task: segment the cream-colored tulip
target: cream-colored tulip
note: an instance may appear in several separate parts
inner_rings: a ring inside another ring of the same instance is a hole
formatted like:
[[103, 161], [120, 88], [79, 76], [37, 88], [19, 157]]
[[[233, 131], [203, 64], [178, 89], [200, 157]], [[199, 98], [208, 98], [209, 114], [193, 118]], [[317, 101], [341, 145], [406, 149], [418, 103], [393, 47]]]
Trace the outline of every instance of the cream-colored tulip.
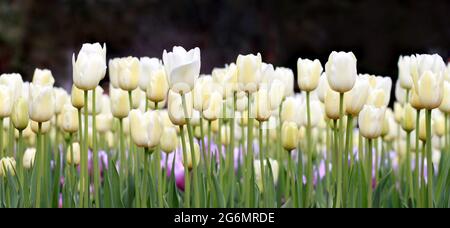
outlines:
[[64, 89], [60, 88], [54, 88], [55, 104], [55, 114], [60, 114], [63, 108], [64, 104], [66, 104], [69, 98], [68, 94], [67, 93]]
[[44, 122], [49, 121], [53, 117], [55, 110], [55, 101], [54, 92], [51, 86], [44, 86], [32, 83], [30, 86], [29, 109], [29, 115], [31, 120], [38, 122]]
[[200, 58], [200, 49], [197, 47], [188, 51], [187, 51], [182, 47], [176, 46], [172, 48], [172, 52], [167, 52], [165, 49], [163, 53], [163, 58], [164, 66], [168, 80], [170, 89], [177, 93], [181, 93], [185, 94], [189, 92], [193, 89], [195, 82], [199, 76], [200, 72], [200, 67], [201, 63]]
[[[427, 140], [426, 131], [426, 119], [425, 110], [423, 110], [420, 112], [419, 123], [419, 138], [421, 141], [425, 141]], [[435, 125], [434, 124], [433, 122], [434, 122], [432, 118], [432, 122], [431, 126]]]
[[144, 113], [141, 110], [135, 109], [130, 111], [130, 116], [131, 136], [135, 144], [140, 147], [153, 147], [159, 144], [162, 129], [161, 122], [159, 115], [157, 111], [148, 111]]
[[28, 125], [29, 121], [28, 104], [27, 100], [23, 97], [19, 97], [18, 99], [13, 106], [13, 108], [11, 116], [14, 127], [19, 130], [24, 130]]
[[72, 145], [67, 148], [66, 158], [66, 162], [70, 165], [72, 164], [76, 165], [76, 166], [80, 164], [80, 144], [77, 142], [73, 142]]
[[146, 93], [139, 88], [135, 88], [131, 93], [132, 93], [132, 108], [134, 109], [138, 109], [140, 105], [140, 104], [144, 103], [145, 105]]
[[373, 83], [369, 95], [367, 102], [367, 104], [372, 105], [378, 107], [387, 107], [389, 103], [390, 99], [391, 89], [392, 85], [392, 81], [390, 78], [386, 77], [374, 77]]
[[221, 86], [220, 88], [222, 89], [221, 93], [223, 96], [223, 98], [230, 97], [232, 97], [234, 93], [238, 91], [237, 74], [237, 67], [235, 63], [234, 63], [227, 65], [223, 68], [214, 68], [212, 72], [213, 81]]
[[12, 98], [13, 102], [16, 102], [18, 98], [22, 95], [23, 82], [21, 74], [13, 73], [11, 74], [2, 74], [0, 77], [0, 84], [2, 84], [10, 88], [10, 89], [12, 93]]
[[142, 57], [139, 60], [139, 66], [140, 64], [139, 73], [139, 88], [144, 91], [146, 91], [151, 79], [152, 75], [152, 73], [156, 70], [160, 70], [164, 71], [164, 68], [160, 59], [156, 58]]
[[166, 127], [168, 126], [164, 127], [160, 140], [160, 142], [161, 150], [167, 153], [170, 153], [174, 151], [177, 147], [178, 146], [177, 143], [178, 142], [177, 133], [176, 129], [173, 127]]
[[209, 107], [207, 109], [203, 111], [203, 114], [204, 118], [210, 121], [213, 121], [221, 117], [223, 104], [222, 96], [219, 92], [215, 91], [211, 93], [211, 96], [208, 102], [210, 104], [206, 105]]
[[[181, 95], [171, 90], [169, 90], [168, 105], [168, 111], [169, 117], [172, 123], [176, 125], [182, 125], [186, 124], [184, 109], [183, 107]], [[187, 118], [190, 118], [192, 115], [193, 104], [193, 100], [192, 93], [190, 92], [186, 94], [185, 95], [187, 114]]]
[[[185, 161], [184, 157], [182, 159], [182, 162], [184, 167], [189, 169], [190, 170], [192, 169], [194, 165], [196, 166], [199, 164], [200, 158], [200, 148], [198, 143], [194, 142], [194, 151], [193, 153], [195, 157], [195, 161], [196, 163], [197, 164], [193, 164], [193, 160], [191, 151], [188, 140], [186, 140], [188, 145], [186, 147], [186, 162], [188, 163], [185, 163]], [[184, 153], [182, 153], [182, 156], [185, 156], [184, 155]]]
[[285, 85], [284, 84], [281, 80], [275, 79], [271, 82], [270, 87], [270, 92], [269, 90], [270, 97], [269, 95], [270, 103], [270, 109], [273, 110], [278, 110], [279, 107], [284, 98]]
[[72, 57], [73, 73], [73, 81], [76, 86], [77, 87], [83, 90], [92, 90], [97, 87], [100, 81], [105, 77], [106, 71], [106, 47], [104, 43], [103, 47], [98, 43], [90, 44], [85, 42], [82, 47], [76, 59], [74, 53]]
[[385, 117], [383, 122], [383, 126], [382, 130], [381, 137], [383, 137], [383, 139], [388, 135], [391, 127], [390, 128], [391, 121], [390, 119], [394, 120], [394, 115], [392, 110], [389, 108], [387, 108], [385, 113]]
[[439, 107], [439, 111], [440, 110], [445, 113], [450, 113], [450, 82], [446, 81], [444, 81], [443, 90], [443, 99]]
[[135, 90], [138, 86], [139, 80], [139, 70], [140, 72], [139, 60], [138, 58], [129, 56], [130, 57], [121, 58], [118, 62], [118, 82], [119, 86], [122, 90], [129, 91]]
[[113, 115], [110, 113], [101, 113], [98, 115], [96, 115], [96, 130], [100, 133], [105, 133], [111, 130], [113, 125]]
[[202, 111], [207, 109], [210, 102], [209, 100], [211, 95], [212, 95], [213, 91], [214, 91], [218, 92], [213, 88], [213, 79], [210, 75], [206, 75], [197, 79], [194, 86], [193, 91], [193, 96], [194, 102], [193, 104], [195, 109], [199, 111]]
[[120, 88], [119, 85], [119, 79], [118, 81], [119, 75], [118, 77], [119, 71], [119, 64], [120, 58], [113, 58], [115, 59], [110, 59], [108, 63], [109, 71], [110, 85], [114, 87], [115, 88]]
[[71, 102], [74, 107], [78, 109], [80, 109], [84, 107], [84, 91], [78, 88], [74, 85], [72, 85], [71, 96]]
[[275, 72], [275, 78], [280, 80], [283, 82], [284, 86], [284, 97], [292, 96], [294, 93], [294, 74], [292, 70], [288, 68], [282, 67], [276, 67]]
[[339, 93], [344, 93], [352, 89], [356, 80], [357, 73], [356, 66], [357, 59], [352, 52], [337, 52], [333, 51], [329, 56], [328, 61], [325, 65], [326, 72], [329, 86], [335, 91]]
[[404, 114], [403, 106], [400, 103], [396, 102], [394, 104], [394, 113], [395, 121], [400, 124], [401, 124], [403, 120]]
[[5, 157], [0, 160], [0, 177], [7, 177], [8, 174], [12, 176], [15, 176], [16, 172], [16, 162], [14, 158], [12, 157]]
[[296, 123], [288, 121], [284, 121], [282, 127], [282, 133], [281, 137], [282, 143], [283, 148], [289, 151], [290, 151], [296, 148], [298, 144], [299, 138], [299, 131]]
[[237, 69], [237, 77], [239, 85], [240, 90], [252, 93], [257, 91], [261, 78], [261, 73], [262, 59], [260, 53], [256, 55], [251, 54], [245, 55], [239, 55], [236, 61]]
[[25, 169], [29, 169], [33, 167], [34, 165], [36, 152], [36, 148], [27, 148], [24, 153], [23, 157], [22, 164]]
[[62, 126], [63, 131], [70, 133], [74, 133], [78, 131], [79, 127], [78, 118], [78, 110], [68, 103], [67, 103], [63, 106], [62, 113]]
[[[339, 114], [340, 98], [340, 94], [330, 88], [328, 88], [328, 89], [325, 96], [324, 102], [325, 106], [325, 110], [326, 116], [330, 119], [336, 120], [339, 119], [340, 113]], [[344, 102], [344, 106], [345, 108], [345, 104]], [[344, 101], [345, 103], [345, 98]]]
[[412, 76], [410, 72], [410, 62], [411, 60], [409, 56], [400, 56], [399, 60], [398, 61], [399, 79], [399, 83], [402, 89], [408, 90], [412, 88], [413, 84]]
[[408, 103], [407, 102], [404, 106], [404, 113], [401, 127], [407, 132], [410, 132], [415, 129], [416, 122], [416, 110]]
[[127, 116], [130, 110], [129, 100], [128, 93], [125, 91], [121, 89], [116, 89], [112, 87], [111, 86], [110, 91], [111, 111], [114, 117], [121, 119]]
[[322, 73], [319, 79], [318, 86], [316, 90], [317, 91], [317, 95], [320, 101], [323, 103], [325, 102], [325, 97], [328, 90], [329, 89], [328, 80], [325, 72], [323, 73]]
[[165, 71], [162, 67], [161, 69], [157, 69], [151, 72], [151, 77], [150, 77], [146, 92], [147, 98], [154, 102], [161, 102], [167, 98], [167, 94], [169, 89], [169, 86], [165, 72]]
[[404, 104], [406, 101], [406, 90], [401, 87], [400, 84], [400, 83], [398, 79], [395, 86], [395, 97], [397, 101], [401, 104]]
[[445, 118], [443, 114], [439, 111], [438, 110], [434, 110], [432, 113], [433, 125], [432, 129], [433, 127], [434, 132], [438, 137], [442, 137], [445, 133]]
[[354, 116], [358, 116], [359, 113], [362, 109], [364, 104], [366, 104], [367, 99], [369, 95], [369, 83], [367, 79], [368, 78], [358, 77], [353, 88], [346, 94], [345, 95], [345, 102], [346, 106], [345, 107], [346, 113], [351, 115]]
[[10, 87], [6, 86], [7, 85], [0, 84], [0, 117], [3, 118], [7, 117], [11, 115], [14, 102], [13, 97], [13, 92]]
[[314, 61], [307, 59], [303, 59], [299, 58], [297, 61], [298, 79], [298, 85], [301, 90], [309, 92], [314, 90], [317, 88], [319, 81], [320, 76], [323, 70], [322, 66], [319, 60], [315, 59]]
[[384, 107], [377, 108], [377, 107], [370, 105], [364, 105], [363, 109], [362, 110], [359, 115], [358, 122], [359, 122], [360, 134], [365, 137], [369, 139], [373, 139], [378, 137], [381, 136], [382, 131], [386, 108]]
[[292, 122], [297, 123], [299, 124], [300, 120], [300, 112], [297, 111], [297, 108], [301, 106], [301, 99], [297, 99], [293, 97], [287, 97], [283, 103], [282, 105], [281, 114], [281, 118], [282, 122], [288, 121]]
[[416, 91], [414, 85], [410, 92], [409, 103], [410, 101], [411, 106], [417, 110], [420, 110], [424, 108], [424, 106], [421, 101], [420, 102], [419, 96]]
[[261, 86], [257, 92], [255, 98], [255, 106], [254, 110], [256, 113], [255, 118], [260, 122], [267, 121], [269, 118], [271, 114], [271, 110], [269, 96], [268, 91], [266, 86]]
[[51, 71], [47, 69], [40, 69], [36, 68], [33, 75], [32, 84], [36, 85], [47, 86], [53, 86], [55, 81]]

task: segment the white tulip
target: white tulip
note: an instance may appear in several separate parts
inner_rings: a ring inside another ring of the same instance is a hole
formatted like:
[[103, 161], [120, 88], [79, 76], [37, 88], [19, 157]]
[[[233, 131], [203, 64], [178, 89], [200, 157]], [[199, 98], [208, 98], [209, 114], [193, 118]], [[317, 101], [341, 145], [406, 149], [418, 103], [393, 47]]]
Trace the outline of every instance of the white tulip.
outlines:
[[106, 47], [104, 43], [103, 47], [98, 43], [91, 44], [87, 43], [82, 45], [82, 47], [76, 59], [74, 53], [72, 57], [73, 73], [73, 81], [76, 86], [80, 89], [85, 90], [90, 90], [94, 89], [105, 76], [106, 72]]
[[119, 59], [118, 64], [118, 83], [120, 88], [126, 91], [130, 91], [134, 90], [138, 87], [139, 79], [139, 70], [140, 72], [139, 60], [138, 58], [129, 56], [124, 58]]
[[[171, 121], [174, 125], [182, 125], [186, 124], [184, 110], [182, 102], [182, 98], [181, 95], [171, 90], [169, 90], [168, 103], [168, 111], [169, 117]], [[186, 103], [186, 107], [188, 116], [186, 117], [190, 118], [192, 115], [193, 104], [193, 100], [192, 93], [190, 92], [186, 94], [185, 95]]]
[[316, 89], [318, 85], [319, 81], [319, 78], [323, 70], [323, 69], [319, 60], [315, 59], [314, 61], [307, 59], [303, 59], [299, 58], [297, 61], [298, 79], [298, 85], [301, 90], [306, 91], [312, 91]]
[[367, 99], [369, 94], [369, 83], [367, 79], [368, 78], [358, 77], [354, 86], [345, 96], [346, 112], [351, 115], [356, 116], [357, 116], [362, 109], [364, 104], [366, 104]]
[[152, 75], [152, 73], [156, 70], [164, 70], [164, 68], [160, 59], [156, 58], [143, 57], [139, 59], [140, 70], [139, 71], [139, 83], [138, 83], [141, 90], [146, 91], [151, 79]]
[[[14, 103], [22, 94], [23, 82], [21, 74], [13, 73], [11, 74], [2, 74], [0, 77], [0, 84], [2, 84], [8, 86], [12, 91], [12, 96]], [[25, 96], [26, 99], [29, 96]]]
[[251, 93], [257, 91], [261, 78], [261, 73], [262, 59], [260, 53], [256, 55], [251, 54], [245, 55], [239, 55], [236, 61], [237, 69], [237, 76], [239, 87], [241, 91], [245, 91]]
[[353, 87], [356, 80], [357, 73], [356, 66], [357, 59], [352, 52], [337, 52], [333, 51], [330, 55], [327, 62], [325, 66], [328, 82], [330, 87], [335, 91], [340, 93], [344, 93], [348, 91]]
[[371, 139], [377, 138], [381, 135], [382, 131], [385, 114], [386, 108], [384, 107], [377, 108], [377, 107], [370, 105], [365, 105], [359, 115], [358, 122], [359, 122], [360, 134], [365, 137]]
[[55, 112], [55, 99], [54, 92], [51, 86], [45, 86], [32, 83], [30, 86], [29, 110], [30, 119], [37, 122], [45, 122], [50, 120], [53, 116]]
[[53, 86], [55, 81], [51, 71], [47, 69], [40, 69], [36, 68], [33, 75], [32, 83], [36, 85], [47, 86]]
[[189, 92], [193, 89], [196, 79], [199, 77], [201, 64], [200, 59], [200, 49], [197, 47], [188, 51], [187, 51], [182, 47], [176, 46], [172, 48], [172, 52], [168, 52], [164, 49], [163, 56], [163, 60], [166, 73], [169, 82], [169, 86], [173, 91], [177, 93], [181, 93], [185, 94]]

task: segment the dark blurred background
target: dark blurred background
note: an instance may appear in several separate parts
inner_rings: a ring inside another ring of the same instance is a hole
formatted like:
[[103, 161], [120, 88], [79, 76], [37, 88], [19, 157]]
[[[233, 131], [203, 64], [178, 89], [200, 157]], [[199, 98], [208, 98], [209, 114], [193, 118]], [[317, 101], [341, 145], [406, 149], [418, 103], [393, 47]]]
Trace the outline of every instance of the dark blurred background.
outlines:
[[108, 58], [131, 55], [140, 56], [161, 57], [163, 49], [170, 49], [174, 45], [181, 45], [187, 48], [200, 47], [202, 59], [202, 73], [209, 73], [214, 66], [220, 66], [235, 60], [238, 54], [262, 52], [263, 60], [278, 66], [286, 66], [296, 71], [296, 61], [298, 57], [309, 58], [319, 58], [324, 65], [330, 52], [334, 50], [353, 51], [358, 59], [358, 72], [397, 77], [397, 58], [402, 54], [425, 53], [438, 53], [447, 60], [450, 53], [450, 1], [416, 1], [408, 0], [388, 1], [370, 0], [366, 1], [348, 0], [331, 0], [327, 1], [311, 0], [300, 1], [276, 0], [249, 1], [235, 0], [181, 0], [175, 1], [157, 0], [0, 0], [0, 73], [11, 72], [20, 72], [25, 79], [30, 80], [35, 67], [52, 69], [58, 86], [68, 87], [71, 82], [71, 57], [73, 52], [77, 53], [84, 42], [106, 42]]

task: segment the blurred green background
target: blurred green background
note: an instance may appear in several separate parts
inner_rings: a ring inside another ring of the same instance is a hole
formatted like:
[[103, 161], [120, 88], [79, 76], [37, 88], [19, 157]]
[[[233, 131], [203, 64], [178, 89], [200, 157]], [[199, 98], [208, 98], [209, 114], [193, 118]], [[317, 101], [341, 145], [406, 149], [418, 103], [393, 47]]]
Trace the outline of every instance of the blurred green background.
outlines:
[[71, 58], [73, 52], [77, 53], [84, 42], [106, 42], [108, 58], [131, 55], [140, 56], [161, 57], [163, 49], [170, 49], [174, 45], [181, 45], [187, 48], [200, 47], [202, 58], [202, 73], [209, 73], [214, 66], [219, 66], [234, 61], [238, 54], [262, 52], [263, 60], [278, 66], [286, 66], [295, 70], [297, 57], [319, 58], [324, 65], [330, 52], [334, 50], [352, 51], [357, 55], [359, 72], [397, 77], [397, 61], [400, 54], [427, 53], [438, 53], [447, 60], [450, 53], [450, 1], [419, 1], [407, 0], [399, 1], [315, 0], [296, 1], [278, 0], [245, 1], [239, 0], [180, 0], [176, 1], [154, 0], [0, 0], [0, 73], [11, 72], [20, 72], [25, 79], [31, 79], [34, 67], [50, 68], [56, 78], [58, 86], [69, 87], [72, 73]]

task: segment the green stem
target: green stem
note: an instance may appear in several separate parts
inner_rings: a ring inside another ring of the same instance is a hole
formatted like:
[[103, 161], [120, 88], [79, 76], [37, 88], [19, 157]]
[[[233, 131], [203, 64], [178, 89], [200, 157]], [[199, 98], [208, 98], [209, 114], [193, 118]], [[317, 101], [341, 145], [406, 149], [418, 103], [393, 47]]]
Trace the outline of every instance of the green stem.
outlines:
[[427, 139], [426, 143], [427, 149], [427, 177], [428, 175], [427, 182], [427, 192], [428, 190], [427, 199], [427, 203], [428, 208], [432, 208], [433, 206], [433, 172], [432, 155], [431, 126], [431, 110], [426, 109], [426, 133]]
[[413, 186], [413, 180], [411, 166], [411, 157], [410, 144], [410, 140], [411, 132], [407, 131], [409, 132], [406, 132], [406, 169], [408, 181], [408, 185], [409, 189], [408, 190], [410, 199], [413, 199], [414, 195]]
[[0, 127], [0, 158], [3, 158], [4, 157], [3, 142], [3, 135], [4, 131], [3, 126], [3, 119], [5, 118], [1, 117], [0, 118], [0, 122], [2, 125]]
[[254, 183], [250, 182], [252, 181], [252, 174], [254, 170], [252, 169], [253, 159], [254, 158], [253, 151], [253, 119], [251, 115], [251, 93], [247, 92], [248, 100], [248, 110], [247, 117], [248, 121], [247, 130], [247, 156], [248, 160], [247, 165], [247, 181], [248, 185], [247, 192], [248, 190], [247, 199], [247, 207], [252, 207], [253, 205], [253, 193]]
[[[313, 197], [313, 174], [312, 153], [312, 149], [311, 128], [311, 121], [310, 100], [310, 92], [306, 92], [306, 96], [307, 118], [306, 134], [307, 140], [307, 172], [306, 195], [305, 206], [308, 207], [312, 206], [313, 202], [314, 202]], [[301, 178], [303, 177], [298, 177]]]
[[81, 178], [81, 186], [82, 202], [81, 206], [83, 207], [87, 207], [89, 206], [88, 202], [89, 202], [88, 196], [89, 198], [89, 187], [88, 166], [88, 141], [89, 143], [88, 136], [88, 92], [86, 89], [84, 92], [84, 105], [85, 103], [84, 110], [84, 144], [83, 142], [84, 147], [82, 159], [83, 166], [82, 169], [83, 174]]
[[180, 135], [182, 144], [183, 156], [184, 167], [185, 175], [185, 179], [184, 198], [184, 208], [189, 208], [190, 206], [190, 179], [188, 166], [187, 159], [187, 151], [184, 133], [184, 129], [183, 125], [181, 125], [179, 126], [180, 130]]
[[414, 179], [415, 180], [414, 187], [414, 191], [416, 200], [416, 204], [420, 207], [421, 207], [421, 203], [420, 184], [419, 167], [420, 169], [420, 157], [419, 138], [419, 130], [420, 124], [419, 126], [420, 116], [420, 110], [416, 110], [416, 126], [415, 133], [416, 131], [415, 138], [415, 147], [416, 153], [415, 160]]
[[37, 178], [36, 198], [36, 202], [35, 207], [40, 209], [41, 205], [41, 193], [43, 173], [43, 165], [44, 167], [43, 160], [43, 155], [44, 151], [43, 151], [41, 146], [42, 142], [42, 135], [41, 131], [42, 127], [42, 123], [40, 122], [38, 123], [37, 142], [37, 162], [36, 169], [38, 173]]
[[94, 191], [95, 203], [95, 207], [98, 208], [100, 207], [100, 174], [98, 156], [97, 146], [96, 127], [96, 94], [95, 87], [92, 93], [92, 124], [93, 150], [93, 154], [94, 182]]
[[[139, 179], [139, 173], [138, 160], [137, 153], [135, 153], [134, 148], [134, 144], [131, 135], [132, 128], [131, 130], [131, 124], [129, 124], [129, 135], [130, 133], [129, 142], [129, 157], [133, 159], [128, 160], [130, 161], [134, 161], [131, 166], [134, 172], [135, 188], [135, 203], [137, 208], [140, 208], [140, 204], [141, 202], [140, 197], [140, 193], [139, 188], [140, 190]], [[132, 90], [128, 91], [129, 104], [130, 112], [133, 108], [133, 105]]]
[[[265, 158], [264, 153], [263, 143], [263, 139], [262, 134], [263, 136], [263, 130], [262, 128], [263, 122], [260, 121], [259, 124], [259, 136], [258, 134], [259, 139], [259, 143], [260, 167], [262, 184], [261, 195], [264, 203], [265, 197], [265, 191], [266, 193], [268, 189], [266, 189], [265, 182], [264, 162]], [[265, 202], [264, 207], [268, 206]]]
[[368, 208], [372, 208], [372, 168], [373, 160], [372, 162], [373, 157], [372, 152], [372, 139], [368, 139], [368, 144], [367, 163], [367, 181], [368, 192], [367, 197], [368, 197], [367, 201], [368, 205]]
[[351, 145], [351, 136], [353, 129], [353, 116], [351, 115], [347, 115], [347, 123], [345, 148], [344, 152], [343, 171], [343, 194], [343, 206], [345, 207], [347, 202], [346, 195], [347, 197], [347, 192], [349, 171], [348, 158], [350, 153], [352, 153], [351, 150], [352, 150]]
[[[188, 114], [186, 101], [185, 94], [181, 93], [183, 108], [186, 124], [187, 125], [188, 133], [190, 148], [192, 162], [193, 180], [193, 189], [195, 196], [195, 207], [200, 207], [200, 192], [198, 188], [198, 180], [197, 169], [197, 165], [194, 148], [193, 133], [192, 127], [190, 123], [190, 115]], [[220, 133], [220, 128], [219, 131]]]
[[341, 153], [344, 149], [343, 143], [344, 141], [344, 131], [343, 127], [344, 121], [343, 122], [344, 114], [344, 93], [340, 93], [339, 114], [339, 135], [338, 164], [338, 170], [337, 189], [337, 196], [336, 205], [337, 207], [341, 207], [342, 192], [342, 161], [342, 155]]

